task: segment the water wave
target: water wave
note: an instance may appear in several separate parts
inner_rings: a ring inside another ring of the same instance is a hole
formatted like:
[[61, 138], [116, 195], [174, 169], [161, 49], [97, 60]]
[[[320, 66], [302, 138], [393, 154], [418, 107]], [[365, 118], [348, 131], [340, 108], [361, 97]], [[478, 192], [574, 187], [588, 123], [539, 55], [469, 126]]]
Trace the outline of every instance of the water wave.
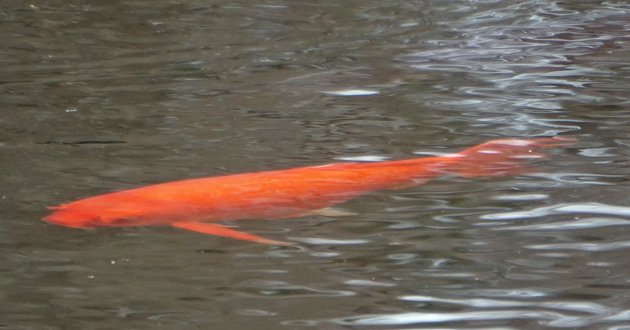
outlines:
[[[536, 0], [515, 3], [509, 2], [487, 5], [474, 1], [466, 5], [459, 3], [457, 16], [443, 27], [459, 37], [426, 41], [419, 50], [408, 52], [398, 57], [399, 62], [419, 72], [430, 72], [436, 75], [450, 75], [460, 77], [458, 84], [445, 85], [435, 83], [435, 90], [442, 88], [454, 92], [423, 95], [423, 100], [433, 106], [441, 109], [461, 111], [466, 118], [501, 123], [510, 123], [509, 128], [500, 128], [508, 134], [534, 134], [550, 135], [580, 130], [582, 124], [575, 122], [561, 123], [556, 115], [554, 123], [540, 114], [562, 113], [569, 104], [628, 104], [627, 98], [615, 93], [602, 93], [593, 87], [607, 81], [618, 73], [618, 67], [625, 62], [621, 58], [603, 63], [583, 61], [581, 57], [594, 56], [618, 48], [628, 40], [627, 24], [629, 9], [627, 4], [608, 2], [595, 6], [578, 8], [565, 3]], [[450, 10], [454, 10], [453, 6], [444, 5]], [[493, 119], [487, 116], [498, 116]]]
[[[488, 214], [482, 216], [479, 218], [486, 220], [510, 220], [525, 219], [541, 217], [557, 214], [590, 214], [613, 215], [623, 217], [630, 217], [630, 207], [610, 205], [601, 203], [586, 202], [584, 203], [565, 203], [537, 208], [526, 211], [517, 211], [500, 213]], [[598, 219], [590, 223], [603, 223], [603, 219]]]

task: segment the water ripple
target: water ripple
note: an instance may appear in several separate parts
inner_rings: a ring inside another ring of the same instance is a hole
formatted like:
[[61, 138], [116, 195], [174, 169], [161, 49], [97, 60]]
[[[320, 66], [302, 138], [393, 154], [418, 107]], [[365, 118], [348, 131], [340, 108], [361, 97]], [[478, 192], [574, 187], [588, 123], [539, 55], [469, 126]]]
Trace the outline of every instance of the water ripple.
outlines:
[[[486, 220], [507, 220], [526, 219], [547, 216], [557, 214], [593, 214], [612, 215], [624, 217], [630, 217], [630, 207], [621, 206], [617, 206], [606, 204], [590, 202], [591, 203], [572, 203], [560, 204], [532, 209], [527, 211], [520, 211], [500, 213], [488, 214], [482, 216], [479, 218]], [[594, 223], [603, 223], [599, 220]]]
[[589, 302], [571, 301], [546, 301], [542, 302], [538, 301], [516, 300], [496, 299], [474, 298], [452, 299], [447, 299], [429, 296], [412, 295], [399, 297], [402, 301], [443, 303], [461, 305], [478, 308], [492, 308], [515, 307], [542, 307], [544, 308], [596, 314], [602, 314], [612, 312], [611, 308], [601, 304]]
[[365, 244], [370, 242], [369, 240], [357, 239], [349, 239], [345, 240], [335, 239], [331, 239], [312, 237], [291, 237], [292, 240], [308, 244], [315, 245], [352, 245]]
[[624, 176], [618, 175], [596, 174], [592, 173], [566, 172], [559, 173], [537, 173], [534, 175], [551, 180], [556, 182], [560, 185], [572, 184], [579, 185], [614, 185], [614, 183], [603, 181], [613, 179], [624, 178]]
[[[527, 132], [540, 129], [536, 111], [564, 111], [571, 104], [625, 104], [628, 99], [612, 91], [615, 87], [607, 83], [611, 76], [619, 73], [619, 66], [626, 65], [624, 60], [612, 58], [604, 63], [580, 59], [589, 56], [598, 56], [603, 53], [623, 48], [628, 38], [627, 20], [628, 16], [628, 4], [606, 2], [598, 6], [577, 7], [561, 2], [531, 0], [515, 4], [504, 2], [489, 6], [484, 6], [476, 2], [460, 8], [465, 14], [451, 21], [445, 28], [460, 37], [426, 41], [420, 49], [399, 56], [398, 60], [414, 70], [452, 76], [460, 83], [448, 85], [448, 90], [453, 93], [422, 95], [431, 106], [467, 112], [469, 118], [474, 113], [485, 113], [520, 114], [512, 119], [512, 128], [501, 128], [511, 131]], [[571, 131], [577, 129], [559, 127], [551, 132], [543, 127], [544, 135]], [[471, 109], [471, 99], [479, 105]]]
[[302, 298], [319, 296], [320, 297], [336, 297], [353, 296], [357, 294], [354, 291], [344, 290], [332, 290], [320, 289], [308, 286], [298, 285], [291, 284], [283, 281], [265, 280], [253, 280], [239, 285], [243, 292], [243, 294], [254, 296], [262, 296], [282, 298]]
[[563, 243], [541, 244], [537, 244], [527, 245], [526, 248], [537, 250], [550, 250], [554, 251], [561, 250], [573, 250], [589, 252], [597, 252], [618, 250], [628, 248], [630, 247], [630, 241], [619, 241], [617, 242], [603, 242], [575, 243]]
[[518, 320], [536, 320], [541, 323], [551, 326], [560, 325], [567, 327], [585, 325], [580, 317], [572, 317], [560, 313], [544, 311], [533, 311], [525, 309], [514, 309], [512, 310], [503, 310], [441, 313], [417, 312], [396, 313], [388, 314], [369, 314], [337, 319], [332, 322], [336, 324], [352, 326], [386, 326], [437, 323], [472, 321], [481, 321]]
[[613, 218], [588, 218], [586, 219], [575, 220], [564, 222], [557, 222], [546, 224], [535, 224], [518, 226], [514, 226], [495, 228], [495, 230], [566, 230], [583, 229], [598, 228], [612, 226], [621, 226], [630, 225], [630, 220], [626, 220]]
[[[539, 324], [550, 327], [569, 328], [588, 326], [598, 322], [625, 321], [630, 320], [630, 310], [624, 310], [618, 311], [599, 304], [574, 302], [552, 302], [544, 305], [548, 308], [577, 312], [583, 315], [569, 315], [564, 313], [541, 310], [519, 309], [499, 309], [476, 311], [431, 313], [427, 312], [410, 312], [383, 314], [370, 314], [334, 319], [332, 323], [349, 326], [387, 326], [440, 323], [472, 321], [529, 320], [534, 320]], [[462, 302], [462, 304], [481, 308], [490, 307], [498, 308], [506, 306], [505, 302], [483, 300], [485, 301], [473, 300], [472, 303]], [[454, 302], [450, 299], [436, 299], [429, 297], [413, 296], [411, 301], [434, 302]], [[526, 307], [534, 306], [534, 304], [516, 302], [508, 306]]]

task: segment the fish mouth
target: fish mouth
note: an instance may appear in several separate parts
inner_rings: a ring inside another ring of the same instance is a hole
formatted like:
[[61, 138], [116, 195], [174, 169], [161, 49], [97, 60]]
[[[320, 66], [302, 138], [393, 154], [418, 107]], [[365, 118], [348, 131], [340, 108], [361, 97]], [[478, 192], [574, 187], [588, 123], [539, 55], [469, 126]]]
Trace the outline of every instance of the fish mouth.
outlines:
[[49, 215], [45, 216], [41, 220], [48, 223], [72, 228], [78, 228], [82, 229], [92, 227], [97, 224], [97, 220], [90, 220], [90, 217], [82, 214], [78, 214], [74, 212], [70, 212], [62, 210], [58, 210]]
[[55, 219], [51, 217], [45, 217], [41, 219], [44, 221], [44, 222], [56, 225], [58, 225], [71, 228], [85, 228], [84, 226], [80, 226], [75, 224], [71, 224], [66, 222]]
[[56, 225], [59, 225], [72, 228], [84, 228], [84, 226], [81, 226], [77, 224], [70, 223], [61, 219], [56, 218], [53, 214], [48, 216], [44, 217], [41, 219], [45, 222]]
[[97, 215], [64, 209], [58, 209], [58, 210], [42, 218], [41, 220], [48, 223], [65, 227], [83, 229], [101, 227], [125, 227], [138, 226], [135, 218], [122, 218], [108, 219]]

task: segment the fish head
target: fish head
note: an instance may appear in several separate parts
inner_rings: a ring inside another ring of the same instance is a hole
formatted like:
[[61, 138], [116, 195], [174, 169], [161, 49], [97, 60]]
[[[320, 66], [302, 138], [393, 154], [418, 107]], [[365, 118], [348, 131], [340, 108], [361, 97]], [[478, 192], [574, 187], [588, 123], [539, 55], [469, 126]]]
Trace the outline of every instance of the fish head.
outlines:
[[79, 209], [66, 207], [62, 205], [63, 206], [49, 207], [53, 212], [47, 216], [45, 216], [42, 220], [49, 223], [73, 228], [84, 228], [97, 227], [102, 222], [100, 217], [97, 213]]
[[74, 228], [112, 227], [130, 226], [134, 226], [134, 217], [120, 214], [113, 215], [100, 208], [85, 207], [82, 205], [70, 205], [62, 205], [48, 208], [54, 211], [52, 213], [42, 218], [43, 221], [57, 225]]

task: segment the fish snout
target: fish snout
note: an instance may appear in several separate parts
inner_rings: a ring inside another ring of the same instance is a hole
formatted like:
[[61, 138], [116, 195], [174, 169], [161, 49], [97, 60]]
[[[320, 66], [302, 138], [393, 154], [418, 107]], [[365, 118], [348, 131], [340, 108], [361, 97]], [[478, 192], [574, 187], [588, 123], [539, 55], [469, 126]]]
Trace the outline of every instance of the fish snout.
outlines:
[[85, 228], [97, 226], [99, 222], [99, 218], [97, 215], [87, 212], [83, 212], [74, 210], [64, 209], [58, 209], [49, 215], [42, 218], [43, 221], [53, 224], [67, 227], [76, 228]]

